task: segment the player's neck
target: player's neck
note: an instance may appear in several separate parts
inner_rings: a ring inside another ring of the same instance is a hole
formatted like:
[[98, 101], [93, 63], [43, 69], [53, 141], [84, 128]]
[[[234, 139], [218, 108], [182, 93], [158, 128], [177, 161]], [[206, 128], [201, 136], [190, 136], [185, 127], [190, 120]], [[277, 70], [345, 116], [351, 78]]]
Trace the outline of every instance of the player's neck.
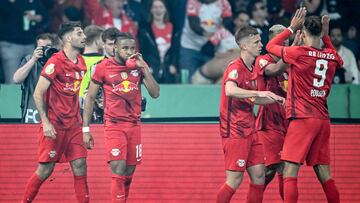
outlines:
[[255, 60], [255, 57], [251, 55], [248, 52], [244, 51], [240, 53], [240, 56], [244, 63], [250, 71], [251, 69], [252, 71], [252, 66]]
[[94, 45], [90, 46], [85, 46], [85, 48], [83, 54], [96, 53], [97, 53], [99, 52], [98, 48], [94, 42]]
[[74, 47], [64, 46], [63, 50], [67, 58], [73, 62], [73, 63], [77, 63], [77, 57], [80, 52], [80, 50], [76, 49], [72, 48]]
[[115, 55], [114, 60], [119, 64], [123, 66], [125, 66], [125, 61], [121, 59], [118, 55]]
[[319, 38], [308, 38], [308, 46], [309, 46], [313, 47], [317, 49], [321, 49], [321, 45], [320, 40]]

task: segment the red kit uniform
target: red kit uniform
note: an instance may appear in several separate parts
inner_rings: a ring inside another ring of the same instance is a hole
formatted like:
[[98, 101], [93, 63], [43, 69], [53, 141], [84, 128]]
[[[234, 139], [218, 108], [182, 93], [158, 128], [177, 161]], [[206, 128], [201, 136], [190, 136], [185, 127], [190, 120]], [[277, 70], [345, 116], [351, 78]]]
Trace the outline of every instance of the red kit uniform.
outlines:
[[141, 100], [141, 85], [143, 78], [143, 71], [139, 68], [134, 68], [132, 69], [119, 64], [113, 57], [109, 59], [104, 59], [101, 63], [97, 64], [92, 80], [103, 87], [104, 101], [104, 105], [105, 145], [108, 156], [108, 161], [117, 160], [127, 160], [127, 165], [136, 165], [141, 163], [142, 155], [142, 149], [140, 132]]
[[44, 96], [44, 102], [46, 106], [47, 117], [56, 130], [56, 138], [55, 140], [44, 137], [42, 125], [39, 132], [39, 138], [40, 142], [39, 149], [39, 162], [68, 162], [79, 158], [86, 157], [87, 153], [83, 140], [81, 126], [82, 128], [82, 120], [79, 111], [79, 101], [78, 97], [80, 86], [80, 84], [86, 70], [86, 65], [81, 55], [78, 55], [76, 64], [66, 57], [65, 52], [61, 51], [52, 56], [45, 65], [40, 75], [50, 80], [51, 84]]
[[[303, 163], [305, 159], [307, 164], [312, 166], [319, 164], [328, 165], [330, 162], [329, 144], [330, 130], [330, 124], [327, 106], [327, 98], [330, 92], [332, 81], [337, 67], [341, 67], [343, 62], [332, 45], [328, 48], [318, 49], [311, 47], [298, 46], [286, 47], [276, 46], [292, 33], [287, 29], [274, 38], [268, 46], [274, 48], [271, 52], [282, 57], [285, 62], [292, 65], [289, 71], [289, 81], [286, 104], [286, 117], [291, 120], [285, 140], [282, 157], [283, 160], [299, 163]], [[323, 38], [325, 45], [330, 43], [329, 36]]]
[[255, 124], [255, 116], [253, 111], [255, 98], [240, 99], [226, 96], [225, 91], [225, 86], [226, 82], [231, 81], [235, 83], [240, 88], [248, 90], [257, 90], [255, 74], [250, 70], [246, 66], [241, 58], [239, 58], [230, 63], [224, 73], [222, 84], [222, 91], [220, 101], [220, 134], [223, 140], [223, 149], [225, 157], [225, 169], [227, 170], [244, 171], [248, 167], [259, 164], [264, 163], [263, 147], [256, 133]]
[[[275, 103], [274, 104], [260, 105], [256, 122], [256, 126], [258, 135], [263, 144], [264, 148], [265, 160], [265, 165], [267, 166], [281, 162], [280, 158], [281, 152], [283, 145], [285, 136], [287, 129], [287, 121], [285, 117], [285, 108], [281, 104]], [[272, 64], [276, 64], [276, 62], [272, 56], [268, 54], [266, 54], [257, 57], [255, 64], [255, 69], [257, 76], [257, 83], [259, 91], [270, 91], [282, 97], [286, 97], [286, 90], [288, 75], [286, 72], [279, 76], [270, 77], [265, 75], [265, 69], [268, 65]]]

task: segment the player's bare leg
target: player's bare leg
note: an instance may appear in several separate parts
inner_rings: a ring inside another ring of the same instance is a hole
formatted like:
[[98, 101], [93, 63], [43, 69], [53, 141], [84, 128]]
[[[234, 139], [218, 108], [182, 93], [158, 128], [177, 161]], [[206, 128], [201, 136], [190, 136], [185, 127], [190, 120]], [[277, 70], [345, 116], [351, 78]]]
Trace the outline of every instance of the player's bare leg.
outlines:
[[236, 191], [237, 189], [240, 185], [243, 179], [243, 176], [244, 172], [226, 170], [226, 181], [222, 187], [220, 189], [217, 195], [217, 199], [216, 202], [219, 203], [229, 203], [233, 195]]
[[35, 198], [42, 184], [52, 173], [54, 169], [55, 165], [55, 163], [51, 162], [47, 163], [39, 163], [37, 168], [35, 172], [30, 178], [28, 181], [25, 191], [24, 197], [23, 198], [22, 203], [28, 203], [32, 202]]
[[263, 199], [264, 186], [265, 180], [265, 168], [264, 164], [259, 164], [247, 168], [247, 171], [249, 175], [251, 183], [250, 184], [246, 202], [249, 203], [261, 203]]
[[89, 197], [89, 191], [87, 181], [87, 169], [86, 158], [80, 158], [70, 162], [71, 167], [74, 175], [74, 187], [76, 196], [79, 203], [85, 203], [89, 202], [90, 198]]
[[284, 161], [284, 169], [283, 173], [284, 179], [284, 203], [296, 203], [298, 199], [298, 192], [297, 181], [298, 173], [300, 168], [300, 164], [286, 161]]
[[283, 201], [283, 175], [284, 163], [279, 163], [277, 164], [273, 164], [265, 168], [265, 190], [267, 186], [271, 181], [272, 181], [276, 174], [277, 172], [278, 176], [279, 188], [279, 193]]
[[114, 161], [110, 161], [110, 165], [112, 173], [112, 196], [113, 202], [126, 202], [126, 200], [128, 196], [129, 191], [133, 173], [135, 172], [136, 166], [130, 166], [126, 165], [126, 160], [118, 160]]
[[327, 198], [327, 201], [330, 203], [339, 203], [340, 201], [340, 196], [337, 188], [331, 176], [330, 171], [330, 166], [328, 165], [316, 165], [313, 167], [318, 179], [322, 185], [322, 186]]

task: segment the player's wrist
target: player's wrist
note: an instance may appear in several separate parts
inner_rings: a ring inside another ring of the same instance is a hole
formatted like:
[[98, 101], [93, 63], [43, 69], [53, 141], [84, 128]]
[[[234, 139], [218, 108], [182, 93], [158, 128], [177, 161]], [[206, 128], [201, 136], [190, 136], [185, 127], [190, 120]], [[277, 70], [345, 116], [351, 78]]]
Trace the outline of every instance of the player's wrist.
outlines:
[[290, 26], [286, 29], [289, 29], [292, 34], [294, 33], [294, 28]]
[[90, 132], [90, 127], [88, 126], [83, 126], [82, 128], [82, 132], [85, 133]]

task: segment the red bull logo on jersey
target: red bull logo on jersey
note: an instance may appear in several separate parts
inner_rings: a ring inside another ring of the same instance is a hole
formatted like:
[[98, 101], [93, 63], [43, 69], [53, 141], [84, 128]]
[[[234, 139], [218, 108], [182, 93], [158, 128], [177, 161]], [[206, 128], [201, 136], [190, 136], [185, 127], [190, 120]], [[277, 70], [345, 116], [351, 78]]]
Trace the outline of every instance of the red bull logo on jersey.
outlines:
[[80, 81], [76, 81], [73, 83], [67, 83], [65, 84], [64, 91], [68, 91], [77, 92], [80, 90]]
[[135, 83], [126, 80], [116, 85], [113, 84], [113, 90], [111, 91], [116, 92], [122, 92], [127, 93], [134, 90], [138, 90], [139, 89], [138, 87], [138, 83], [139, 82]]

